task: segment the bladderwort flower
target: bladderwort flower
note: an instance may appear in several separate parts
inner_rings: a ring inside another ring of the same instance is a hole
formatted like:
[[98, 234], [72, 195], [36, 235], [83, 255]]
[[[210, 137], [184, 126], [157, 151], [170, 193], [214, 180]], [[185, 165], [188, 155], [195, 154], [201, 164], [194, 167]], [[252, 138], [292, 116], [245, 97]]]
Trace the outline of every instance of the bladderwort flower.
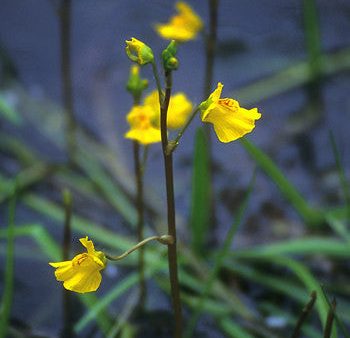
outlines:
[[[125, 137], [131, 139], [135, 140], [144, 145], [147, 145], [152, 143], [156, 143], [161, 141], [161, 134], [160, 129], [155, 126], [153, 122], [154, 115], [154, 111], [150, 106], [142, 105], [137, 105], [132, 107], [126, 118], [130, 126], [130, 130], [125, 134]], [[159, 109], [159, 101], [158, 103], [158, 111]]]
[[[193, 108], [193, 104], [187, 97], [184, 93], [180, 92], [175, 94], [171, 96], [168, 109], [167, 118], [167, 127], [170, 129], [176, 129], [180, 128], [184, 125], [188, 118]], [[152, 109], [153, 113], [153, 121], [155, 126], [159, 129], [160, 119], [159, 96], [158, 91], [155, 90], [145, 97], [144, 101], [144, 105], [148, 106]]]
[[140, 65], [143, 65], [154, 62], [154, 57], [152, 49], [147, 45], [141, 41], [135, 38], [131, 38], [131, 40], [126, 40], [126, 53], [130, 60], [136, 62]]
[[57, 262], [49, 263], [52, 267], [56, 268], [55, 273], [56, 279], [62, 282], [65, 289], [79, 293], [95, 292], [100, 285], [102, 278], [100, 271], [104, 269], [106, 266], [107, 261], [105, 255], [102, 251], [96, 251], [93, 242], [86, 237], [80, 239], [81, 244], [87, 249], [87, 252], [76, 255], [72, 260], [68, 261]]
[[252, 131], [255, 127], [255, 121], [260, 119], [261, 115], [256, 108], [248, 110], [241, 107], [237, 101], [231, 98], [226, 98], [220, 99], [223, 86], [219, 81], [216, 89], [211, 94], [208, 99], [200, 104], [201, 116], [201, 121], [213, 124], [215, 133], [220, 141], [225, 143], [233, 141]]
[[156, 24], [155, 28], [158, 33], [162, 38], [171, 40], [175, 40], [179, 42], [184, 42], [195, 39], [197, 35], [203, 28], [203, 23], [201, 19], [193, 10], [188, 4], [182, 1], [178, 1], [175, 6], [178, 12], [179, 13], [170, 18], [169, 22], [164, 24]]

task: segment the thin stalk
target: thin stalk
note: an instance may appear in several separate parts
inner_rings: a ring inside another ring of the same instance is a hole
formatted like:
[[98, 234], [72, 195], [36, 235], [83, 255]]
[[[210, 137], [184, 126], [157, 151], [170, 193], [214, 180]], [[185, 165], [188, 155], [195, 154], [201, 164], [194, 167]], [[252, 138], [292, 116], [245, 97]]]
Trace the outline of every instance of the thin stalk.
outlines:
[[[134, 167], [135, 171], [136, 195], [136, 205], [138, 218], [137, 221], [137, 237], [139, 243], [144, 239], [144, 212], [143, 189], [143, 173], [141, 160], [140, 155], [140, 146], [139, 142], [133, 140]], [[145, 271], [144, 262], [144, 247], [141, 247], [138, 254], [138, 261], [139, 283], [139, 301], [138, 305], [140, 309], [143, 309], [145, 304], [146, 298], [146, 289], [145, 276], [144, 269]]]
[[112, 261], [118, 261], [125, 258], [126, 257], [133, 252], [141, 248], [146, 244], [151, 241], [155, 240], [161, 243], [166, 245], [173, 244], [174, 240], [172, 236], [167, 235], [164, 235], [160, 236], [152, 236], [145, 239], [126, 251], [122, 254], [118, 256], [113, 256], [106, 254], [106, 258]]
[[15, 230], [15, 218], [16, 198], [17, 190], [15, 186], [12, 197], [9, 202], [8, 222], [7, 233], [7, 241], [6, 260], [5, 265], [4, 284], [3, 295], [1, 300], [0, 309], [0, 337], [6, 337], [7, 335], [12, 305], [13, 299], [14, 265], [14, 254], [15, 246], [14, 248]]
[[319, 79], [322, 72], [322, 60], [321, 39], [319, 26], [319, 22], [317, 10], [317, 5], [315, 0], [303, 0], [303, 9], [304, 29], [305, 39], [308, 56], [308, 60], [311, 74], [316, 83]]
[[190, 124], [198, 112], [199, 110], [199, 106], [197, 106], [193, 111], [190, 116], [190, 117], [186, 122], [185, 124], [179, 132], [175, 139], [168, 142], [167, 152], [173, 152], [176, 148], [179, 143], [180, 140], [184, 133], [187, 129]]
[[[147, 158], [147, 147], [145, 147], [144, 152], [142, 158], [140, 152], [140, 144], [135, 139], [133, 142], [134, 172], [135, 177], [136, 197], [137, 221], [137, 236], [138, 242], [143, 241], [144, 237], [144, 212], [143, 173]], [[144, 260], [145, 252], [145, 248], [142, 246], [139, 251], [138, 256], [139, 297], [138, 304], [138, 309], [143, 310], [144, 308], [147, 294], [145, 278], [145, 265]], [[133, 95], [134, 106], [139, 105], [141, 98], [141, 94], [135, 92]]]
[[309, 301], [302, 310], [302, 312], [300, 315], [292, 335], [291, 337], [294, 338], [298, 338], [300, 335], [301, 330], [302, 326], [306, 320], [312, 310], [314, 305], [317, 298], [317, 294], [316, 291], [312, 291], [312, 292], [310, 295], [310, 299]]
[[334, 135], [330, 130], [329, 135], [329, 136], [335, 160], [339, 178], [343, 192], [346, 207], [347, 211], [347, 218], [349, 222], [350, 220], [350, 187], [344, 171], [344, 168], [341, 162], [341, 158], [335, 139]]
[[329, 309], [327, 316], [326, 324], [324, 334], [324, 338], [330, 338], [331, 336], [334, 319], [336, 308], [336, 301], [334, 298]]
[[[69, 190], [64, 190], [63, 194], [64, 214], [65, 212], [64, 221], [63, 248], [62, 253], [63, 261], [68, 261], [70, 256], [71, 230], [72, 202], [72, 198], [71, 194]], [[73, 322], [72, 301], [71, 294], [67, 289], [63, 289], [62, 301], [63, 307], [63, 328], [61, 337], [63, 338], [67, 337], [68, 338], [74, 336], [73, 329]]]
[[[336, 312], [337, 311], [333, 311], [336, 322], [341, 331], [345, 338], [350, 338], [350, 335], [347, 328], [346, 328], [344, 324], [339, 318]], [[322, 292], [325, 299], [329, 307], [329, 310], [333, 306], [329, 300], [325, 289], [324, 286], [321, 285]]]
[[158, 69], [156, 64], [154, 60], [152, 63], [152, 69], [155, 79], [158, 92], [159, 96], [159, 99], [160, 107], [162, 106], [164, 97], [164, 93], [163, 93], [161, 85], [160, 80]]
[[61, 68], [62, 86], [63, 104], [66, 115], [66, 144], [69, 160], [72, 161], [76, 148], [76, 128], [77, 126], [74, 114], [71, 73], [71, 8], [72, 0], [62, 0], [59, 14], [60, 22], [61, 55]]
[[165, 96], [161, 106], [160, 122], [161, 130], [162, 147], [163, 151], [166, 183], [167, 208], [168, 222], [168, 233], [174, 240], [173, 244], [168, 245], [168, 261], [171, 290], [172, 303], [174, 312], [175, 322], [174, 338], [182, 338], [182, 309], [181, 304], [179, 283], [178, 279], [177, 256], [177, 244], [175, 212], [174, 187], [173, 170], [173, 162], [172, 153], [167, 151], [168, 147], [167, 122], [167, 113], [171, 95], [172, 81], [171, 71], [166, 71], [165, 74], [166, 85], [165, 92]]

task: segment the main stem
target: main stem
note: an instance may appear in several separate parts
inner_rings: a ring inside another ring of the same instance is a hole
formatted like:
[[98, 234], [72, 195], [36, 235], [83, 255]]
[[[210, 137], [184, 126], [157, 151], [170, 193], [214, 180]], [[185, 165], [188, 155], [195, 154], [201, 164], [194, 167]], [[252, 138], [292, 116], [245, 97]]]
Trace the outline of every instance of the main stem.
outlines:
[[[144, 235], [144, 217], [143, 194], [143, 173], [142, 166], [140, 158], [140, 144], [136, 141], [133, 142], [134, 163], [135, 169], [136, 191], [136, 205], [138, 217], [137, 222], [137, 234], [138, 242], [142, 242]], [[144, 247], [140, 247], [138, 255], [139, 286], [139, 308], [142, 309], [144, 308], [146, 297], [146, 287], [144, 269]]]
[[177, 258], [177, 238], [176, 233], [175, 210], [174, 191], [173, 168], [172, 152], [168, 153], [167, 149], [168, 147], [167, 124], [167, 113], [170, 99], [172, 83], [171, 71], [166, 71], [165, 74], [166, 86], [164, 99], [161, 105], [161, 122], [160, 120], [162, 144], [165, 168], [166, 190], [167, 202], [168, 224], [168, 234], [173, 237], [174, 243], [168, 245], [168, 263], [171, 287], [171, 291], [172, 301], [175, 319], [175, 331], [174, 338], [182, 338], [182, 314], [180, 292], [178, 279]]
[[62, 86], [63, 104], [66, 115], [66, 144], [69, 160], [72, 162], [76, 146], [75, 134], [76, 130], [76, 120], [74, 115], [73, 100], [72, 90], [71, 67], [71, 0], [62, 0], [60, 10], [60, 27], [61, 49], [61, 68]]

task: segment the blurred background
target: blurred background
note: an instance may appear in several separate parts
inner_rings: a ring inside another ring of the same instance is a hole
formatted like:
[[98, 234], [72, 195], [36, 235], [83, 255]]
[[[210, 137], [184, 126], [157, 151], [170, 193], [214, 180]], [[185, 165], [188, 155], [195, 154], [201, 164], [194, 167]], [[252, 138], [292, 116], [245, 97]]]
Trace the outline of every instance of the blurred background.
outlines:
[[[217, 40], [213, 79], [213, 90], [219, 81], [224, 84], [223, 97], [234, 97], [246, 108], [258, 107], [262, 115], [253, 133], [246, 138], [254, 145], [238, 142], [223, 144], [212, 136], [211, 145], [216, 224], [210, 224], [205, 244], [210, 252], [201, 262], [210, 271], [217, 250], [222, 244], [239, 210], [256, 167], [254, 188], [232, 244], [232, 252], [238, 251], [225, 263], [236, 268], [221, 267], [216, 288], [226, 287], [241, 301], [240, 310], [232, 310], [233, 303], [214, 292], [210, 297], [217, 308], [206, 309], [198, 324], [198, 337], [282, 337], [295, 322], [315, 285], [308, 283], [286, 261], [272, 262], [277, 256], [302, 263], [337, 298], [340, 320], [348, 325], [350, 321], [349, 282], [349, 191], [347, 181], [350, 165], [349, 129], [350, 109], [350, 2], [346, 0], [233, 1], [219, 0]], [[150, 45], [158, 57], [167, 44], [154, 30], [154, 24], [167, 21], [174, 12], [175, 1], [117, 0], [73, 0], [71, 16], [71, 71], [74, 114], [78, 123], [78, 155], [73, 169], [66, 166], [68, 158], [65, 148], [65, 123], [62, 95], [59, 0], [1, 0], [0, 6], [0, 289], [3, 294], [4, 284], [9, 202], [16, 175], [20, 175], [20, 193], [17, 199], [15, 220], [16, 232], [11, 323], [13, 337], [58, 337], [62, 329], [61, 286], [55, 279], [48, 261], [58, 260], [63, 227], [62, 190], [67, 187], [72, 192], [75, 221], [72, 238], [73, 250], [81, 251], [77, 239], [86, 235], [96, 239], [98, 249], [122, 251], [128, 242], [135, 242], [135, 220], [132, 143], [123, 137], [128, 128], [125, 118], [132, 105], [132, 98], [125, 88], [131, 63], [125, 54], [125, 40], [135, 37]], [[124, 263], [108, 266], [96, 298], [76, 298], [77, 337], [102, 337], [107, 335], [91, 309], [95, 301], [109, 295], [111, 299], [103, 309], [120, 324], [117, 332], [126, 334], [137, 292], [134, 280], [136, 257]], [[183, 138], [174, 156], [178, 232], [186, 268], [192, 267], [185, 256], [194, 236], [190, 226], [195, 134], [201, 123], [197, 117]], [[173, 92], [183, 91], [195, 105], [203, 100], [205, 64], [205, 40], [199, 35], [196, 40], [180, 45], [178, 53], [180, 67], [174, 74]], [[150, 148], [145, 176], [148, 234], [166, 232], [166, 213], [161, 147], [158, 143]], [[160, 317], [164, 324], [171, 320], [166, 273], [164, 269], [148, 280], [147, 324]], [[328, 305], [324, 302], [314, 308], [304, 336], [321, 337]], [[208, 31], [209, 11], [206, 1], [187, 1], [203, 20]], [[149, 91], [156, 89], [150, 67], [142, 67], [142, 76], [149, 79]], [[195, 284], [185, 281], [182, 286], [189, 299], [196, 296]], [[143, 337], [171, 337], [170, 333], [160, 328], [153, 335], [143, 328]], [[192, 307], [189, 300], [184, 317], [190, 318]], [[255, 258], [267, 249], [266, 261]], [[149, 249], [155, 255], [158, 249], [155, 244]]]

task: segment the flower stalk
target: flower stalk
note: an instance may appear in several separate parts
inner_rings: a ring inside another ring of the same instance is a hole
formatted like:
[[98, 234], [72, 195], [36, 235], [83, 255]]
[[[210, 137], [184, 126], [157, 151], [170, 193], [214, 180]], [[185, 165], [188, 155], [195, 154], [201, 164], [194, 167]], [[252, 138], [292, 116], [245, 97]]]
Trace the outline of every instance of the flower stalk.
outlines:
[[174, 239], [173, 243], [168, 245], [168, 262], [171, 290], [172, 301], [175, 320], [175, 329], [174, 338], [182, 338], [182, 309], [181, 304], [179, 283], [178, 279], [177, 256], [177, 242], [175, 212], [174, 187], [173, 170], [173, 163], [172, 152], [167, 152], [169, 141], [168, 143], [167, 126], [167, 115], [171, 93], [172, 83], [172, 74], [171, 70], [165, 70], [165, 80], [166, 84], [164, 100], [161, 105], [161, 112], [160, 119], [162, 146], [164, 159], [166, 186], [167, 205], [168, 225], [168, 234]]
[[[137, 237], [139, 243], [144, 239], [144, 213], [143, 174], [143, 170], [140, 155], [140, 145], [138, 141], [133, 141], [134, 166], [135, 170], [136, 196], [136, 205], [138, 218], [137, 219]], [[142, 246], [139, 251], [138, 260], [139, 286], [139, 308], [143, 309], [145, 304], [146, 298], [146, 289], [145, 276], [144, 269], [145, 271], [144, 262], [144, 249]]]
[[122, 254], [118, 256], [112, 256], [107, 254], [105, 255], [108, 260], [114, 261], [118, 261], [125, 258], [126, 257], [133, 252], [141, 248], [146, 244], [150, 242], [155, 240], [165, 245], [170, 245], [174, 243], [174, 240], [172, 236], [167, 235], [163, 235], [161, 236], [152, 236], [145, 239], [129, 249]]
[[168, 152], [166, 153], [171, 153], [175, 150], [178, 145], [181, 138], [188, 127], [191, 123], [194, 118], [197, 114], [200, 109], [199, 110], [199, 106], [197, 106], [192, 112], [190, 116], [183, 127], [181, 128], [176, 137], [174, 140], [168, 141], [168, 145], [166, 151]]
[[[134, 168], [136, 192], [137, 225], [137, 237], [139, 243], [144, 239], [144, 199], [143, 169], [145, 162], [141, 158], [140, 153], [141, 147], [139, 141], [133, 139], [133, 146]], [[133, 95], [134, 106], [140, 105], [141, 98], [143, 90], [147, 88], [148, 84], [148, 80], [143, 80], [139, 75], [139, 66], [134, 65], [131, 70], [127, 86], [127, 90]], [[138, 305], [139, 309], [143, 309], [146, 301], [146, 294], [147, 296], [145, 277], [144, 249], [142, 246], [139, 251], [138, 260], [139, 288], [139, 296]]]

